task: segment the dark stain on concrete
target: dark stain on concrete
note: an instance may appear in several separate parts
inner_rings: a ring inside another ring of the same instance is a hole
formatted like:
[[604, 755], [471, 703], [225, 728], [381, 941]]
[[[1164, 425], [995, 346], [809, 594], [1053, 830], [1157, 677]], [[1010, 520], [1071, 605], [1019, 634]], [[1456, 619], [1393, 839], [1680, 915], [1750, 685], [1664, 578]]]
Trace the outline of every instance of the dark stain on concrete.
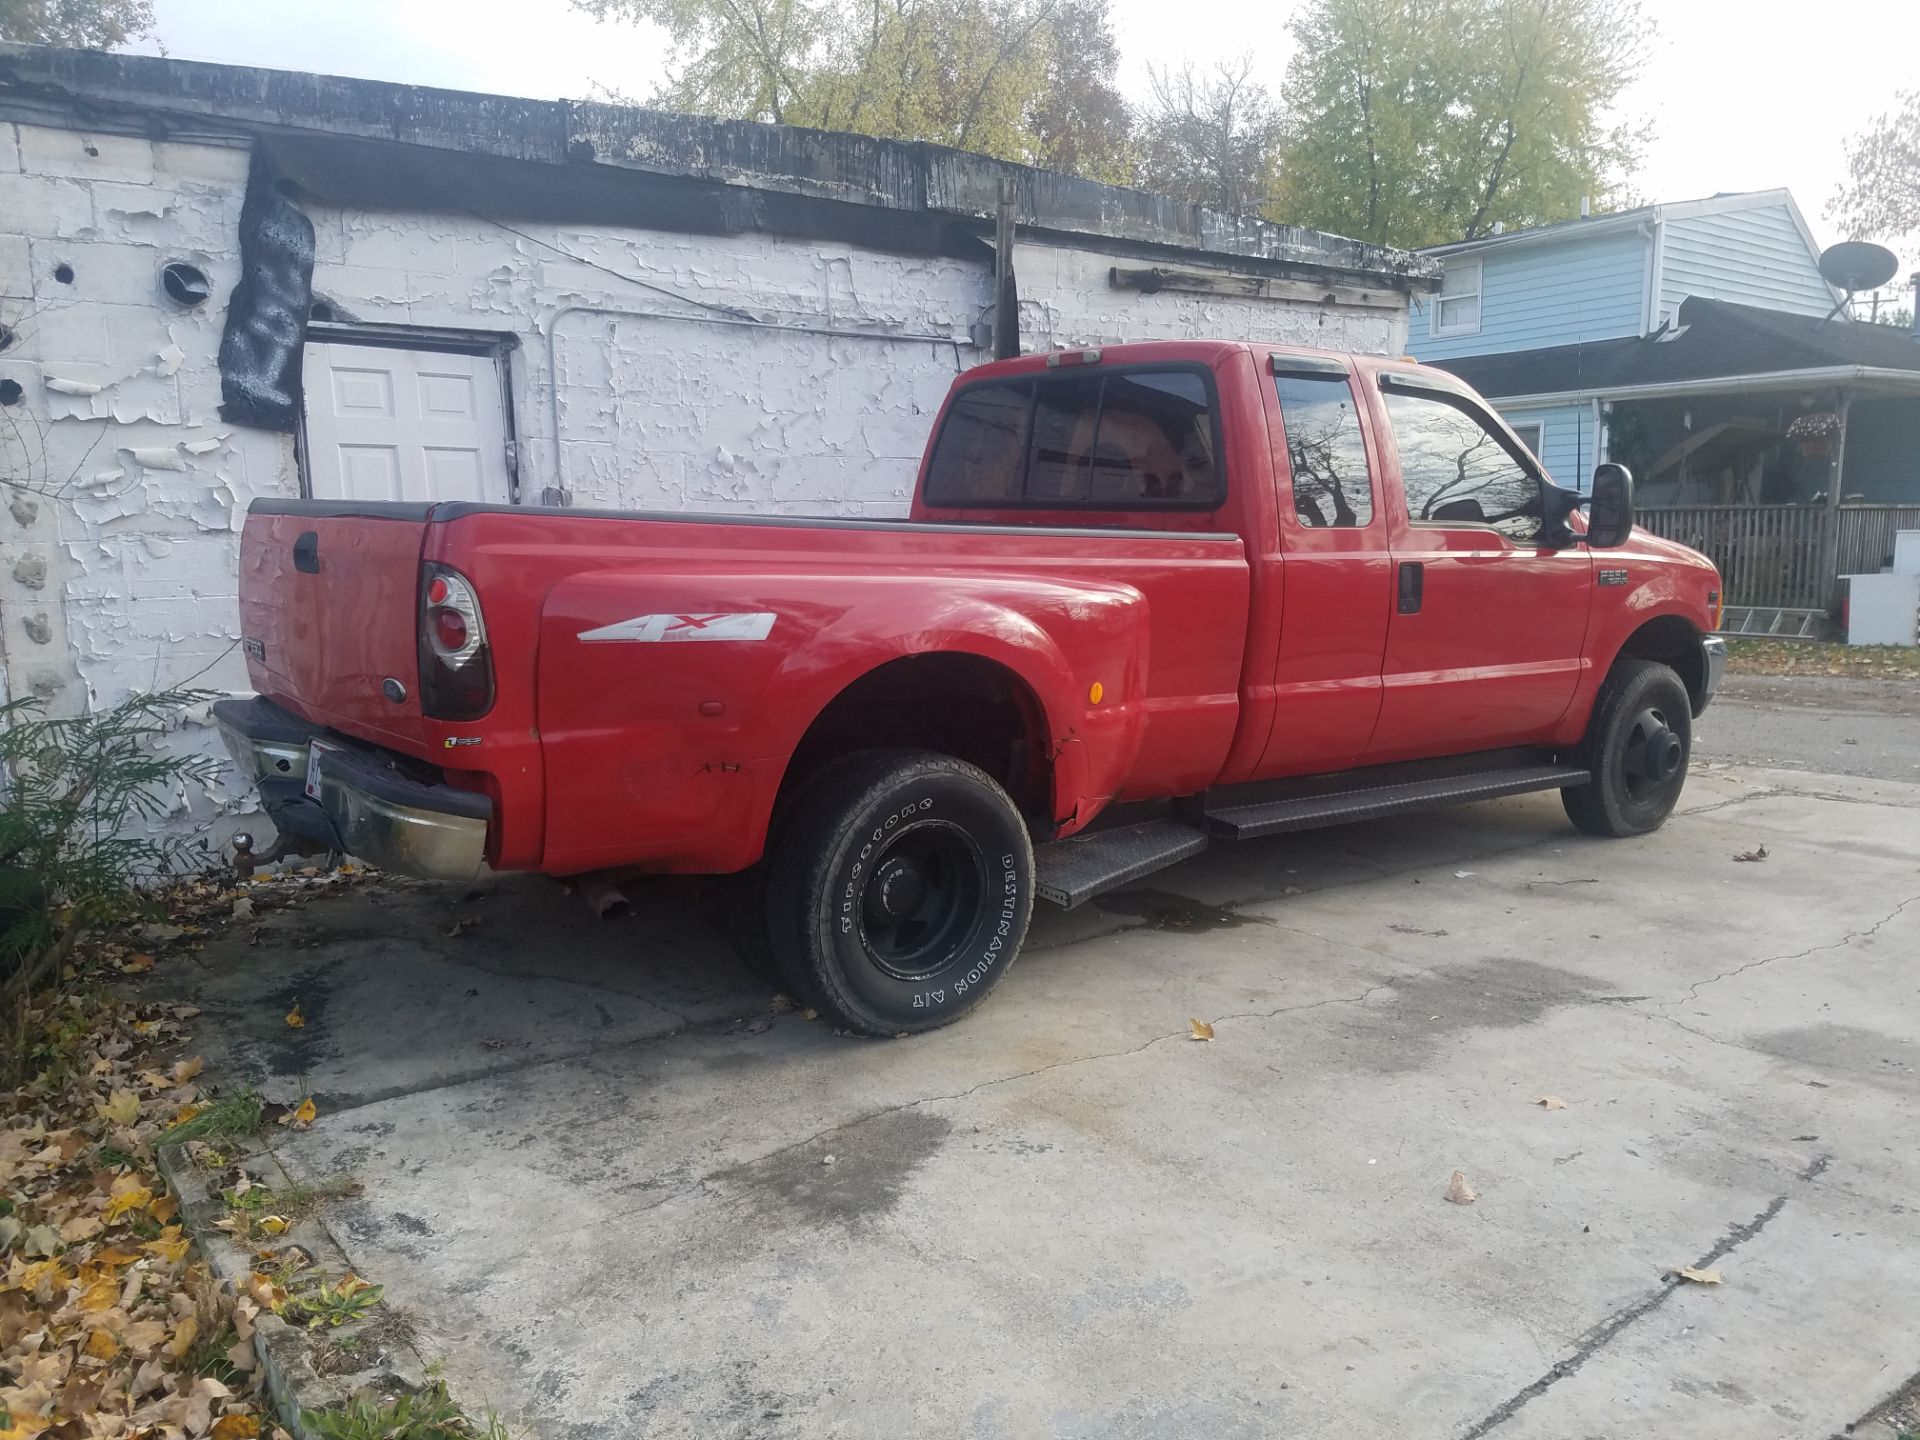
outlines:
[[1518, 957], [1490, 957], [1396, 978], [1366, 1005], [1336, 1007], [1323, 1013], [1355, 1038], [1343, 1051], [1353, 1067], [1388, 1074], [1421, 1069], [1443, 1045], [1466, 1032], [1485, 1029], [1517, 1029], [1531, 1024], [1553, 1009], [1602, 1002], [1611, 988], [1582, 975]]
[[915, 1171], [942, 1146], [953, 1125], [946, 1118], [920, 1110], [902, 1109], [856, 1124], [749, 1163], [706, 1176], [733, 1200], [769, 1222], [809, 1228], [836, 1226], [850, 1229], [885, 1216], [897, 1205]]
[[1153, 929], [1195, 933], [1257, 925], [1271, 926], [1274, 921], [1265, 917], [1240, 913], [1228, 907], [1211, 906], [1184, 896], [1148, 888], [1139, 888], [1119, 891], [1096, 898], [1093, 903], [1104, 912], [1143, 919]]
[[1752, 1037], [1749, 1043], [1759, 1050], [1786, 1061], [1840, 1072], [1852, 1078], [1884, 1088], [1910, 1092], [1920, 1085], [1920, 1044], [1863, 1028], [1829, 1023], [1774, 1031]]

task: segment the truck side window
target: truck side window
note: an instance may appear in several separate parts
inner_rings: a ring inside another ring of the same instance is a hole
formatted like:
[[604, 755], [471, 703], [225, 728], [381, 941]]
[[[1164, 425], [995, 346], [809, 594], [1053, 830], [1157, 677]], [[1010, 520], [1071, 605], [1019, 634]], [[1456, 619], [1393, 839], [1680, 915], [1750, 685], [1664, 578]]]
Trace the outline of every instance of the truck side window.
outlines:
[[982, 385], [959, 393], [936, 440], [925, 488], [928, 504], [953, 507], [1023, 505], [1044, 508], [1133, 509], [1217, 507], [1226, 497], [1213, 392], [1203, 374], [1185, 369], [1051, 375], [1036, 381]]
[[1373, 512], [1371, 480], [1363, 437], [1350, 384], [1344, 376], [1279, 376], [1275, 380], [1287, 445], [1295, 512], [1303, 523], [1312, 527], [1358, 528], [1370, 524]]
[[1396, 443], [1409, 514], [1414, 523], [1488, 525], [1520, 544], [1538, 539], [1543, 507], [1540, 482], [1522, 466], [1503, 438], [1466, 409], [1438, 396], [1387, 390], [1385, 400]]
[[995, 505], [1019, 500], [1027, 446], [1032, 385], [1019, 383], [981, 386], [962, 392], [950, 407], [929, 466], [925, 488], [929, 503], [944, 505]]

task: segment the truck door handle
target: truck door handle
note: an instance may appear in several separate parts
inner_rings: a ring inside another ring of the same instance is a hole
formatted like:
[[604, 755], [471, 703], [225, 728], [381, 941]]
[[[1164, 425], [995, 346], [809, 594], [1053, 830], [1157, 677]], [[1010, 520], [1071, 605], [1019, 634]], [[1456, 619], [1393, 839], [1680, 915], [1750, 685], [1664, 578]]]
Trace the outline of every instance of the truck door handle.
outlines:
[[293, 561], [296, 570], [303, 573], [315, 574], [319, 572], [318, 537], [317, 532], [309, 531], [301, 534], [296, 540], [293, 547]]
[[1398, 614], [1414, 614], [1420, 612], [1422, 605], [1424, 581], [1424, 565], [1420, 562], [1400, 562], [1398, 566]]

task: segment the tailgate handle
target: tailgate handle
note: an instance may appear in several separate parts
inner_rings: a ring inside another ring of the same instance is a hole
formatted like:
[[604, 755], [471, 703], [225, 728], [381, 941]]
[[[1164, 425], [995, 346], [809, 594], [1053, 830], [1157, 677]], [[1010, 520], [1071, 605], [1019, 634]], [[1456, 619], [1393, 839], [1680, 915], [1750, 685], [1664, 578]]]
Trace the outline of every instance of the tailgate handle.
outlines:
[[1420, 562], [1403, 562], [1398, 565], [1398, 614], [1414, 614], [1421, 610], [1423, 598], [1424, 564]]
[[304, 573], [319, 574], [320, 566], [318, 550], [318, 534], [314, 531], [306, 531], [296, 539], [293, 548], [293, 559], [296, 570]]

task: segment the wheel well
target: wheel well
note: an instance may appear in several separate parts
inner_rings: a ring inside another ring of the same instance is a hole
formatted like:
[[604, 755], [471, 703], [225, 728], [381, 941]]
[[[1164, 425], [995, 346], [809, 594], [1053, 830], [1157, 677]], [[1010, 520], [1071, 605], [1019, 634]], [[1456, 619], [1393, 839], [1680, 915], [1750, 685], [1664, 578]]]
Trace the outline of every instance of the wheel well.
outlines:
[[849, 685], [817, 716], [801, 739], [782, 779], [776, 811], [816, 769], [841, 755], [862, 749], [906, 748], [936, 751], [974, 764], [1001, 783], [1024, 815], [1044, 821], [1050, 818], [1051, 789], [1044, 712], [1036, 696], [1017, 674], [995, 661], [964, 653], [938, 653], [900, 658], [880, 666]]
[[1619, 651], [1619, 655], [1655, 660], [1668, 665], [1676, 671], [1686, 688], [1695, 713], [1699, 713], [1706, 686], [1705, 661], [1699, 642], [1699, 632], [1693, 624], [1681, 616], [1667, 615], [1648, 621], [1630, 635]]

